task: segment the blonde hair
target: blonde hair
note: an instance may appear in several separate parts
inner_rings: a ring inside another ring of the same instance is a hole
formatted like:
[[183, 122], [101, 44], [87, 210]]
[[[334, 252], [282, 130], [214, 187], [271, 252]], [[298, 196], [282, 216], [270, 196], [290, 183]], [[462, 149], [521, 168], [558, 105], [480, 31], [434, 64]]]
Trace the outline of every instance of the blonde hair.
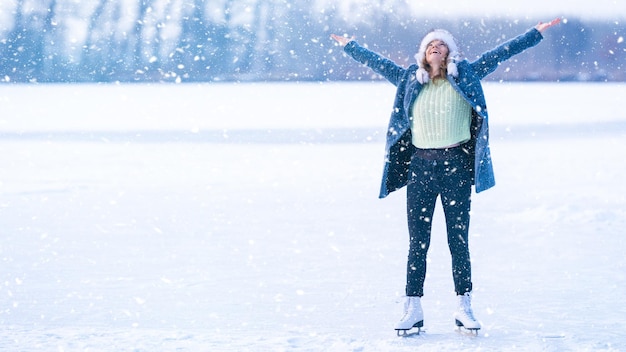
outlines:
[[461, 58], [457, 44], [453, 36], [448, 31], [441, 29], [435, 29], [428, 33], [422, 40], [420, 44], [419, 49], [415, 57], [418, 68], [416, 75], [418, 81], [423, 84], [429, 81], [431, 67], [425, 60], [427, 46], [434, 40], [440, 40], [445, 43], [448, 49], [448, 54], [445, 61], [448, 65], [442, 65], [441, 71], [437, 74], [436, 78], [439, 78], [442, 74], [444, 78], [450, 75], [454, 77], [458, 77], [458, 69], [456, 64]]
[[[431, 65], [427, 62], [426, 57], [424, 54], [421, 58], [421, 62], [418, 62], [418, 66], [424, 68], [428, 73], [430, 77], [432, 75], [431, 71], [432, 69]], [[447, 75], [447, 65], [441, 65], [440, 68], [439, 74], [431, 77], [431, 78], [436, 79], [443, 79], [448, 76]], [[450, 54], [449, 51], [449, 47], [447, 43], [442, 41], [446, 46], [447, 49], [448, 47], [448, 53], [445, 58], [443, 62], [447, 62], [448, 58]]]

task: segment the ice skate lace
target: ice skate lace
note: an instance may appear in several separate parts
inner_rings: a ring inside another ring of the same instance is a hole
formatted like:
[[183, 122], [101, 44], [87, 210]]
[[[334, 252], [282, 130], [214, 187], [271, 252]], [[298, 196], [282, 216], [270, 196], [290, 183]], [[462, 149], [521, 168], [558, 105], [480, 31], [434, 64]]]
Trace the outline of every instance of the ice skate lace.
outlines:
[[412, 304], [408, 301], [406, 301], [404, 307], [404, 315], [401, 320], [403, 322], [404, 322], [410, 319], [418, 309], [417, 305], [416, 304]]
[[471, 305], [471, 301], [469, 297], [464, 297], [463, 302], [463, 312], [467, 317], [473, 321], [475, 321], [476, 320], [474, 316], [473, 315], [473, 311]]

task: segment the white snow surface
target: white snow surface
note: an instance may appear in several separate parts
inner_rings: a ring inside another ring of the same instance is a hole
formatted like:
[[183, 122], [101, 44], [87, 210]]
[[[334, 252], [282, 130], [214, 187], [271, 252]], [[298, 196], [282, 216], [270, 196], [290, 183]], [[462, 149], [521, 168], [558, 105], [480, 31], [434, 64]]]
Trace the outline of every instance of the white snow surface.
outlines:
[[484, 326], [476, 338], [457, 333], [452, 315], [456, 305], [441, 206], [437, 205], [423, 306], [426, 332], [418, 336], [398, 338], [393, 328], [402, 313], [408, 240], [405, 217], [405, 190], [397, 191], [384, 200], [377, 199], [384, 156], [384, 135], [395, 88], [386, 82], [340, 83], [135, 85], [2, 85], [0, 94], [0, 351], [585, 351], [626, 351], [626, 238], [625, 161], [626, 112], [621, 104], [626, 91], [624, 84], [485, 83], [490, 116], [492, 147], [497, 187], [473, 196], [470, 236], [474, 284], [474, 311]]

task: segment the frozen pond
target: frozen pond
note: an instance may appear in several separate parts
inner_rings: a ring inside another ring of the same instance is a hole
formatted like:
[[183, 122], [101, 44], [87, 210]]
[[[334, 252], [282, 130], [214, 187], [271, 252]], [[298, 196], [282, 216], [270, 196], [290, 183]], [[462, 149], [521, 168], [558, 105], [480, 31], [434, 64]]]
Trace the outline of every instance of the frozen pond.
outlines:
[[626, 198], [624, 151], [626, 113], [622, 107], [625, 84], [487, 83], [486, 88], [497, 187], [473, 197], [471, 242], [474, 270], [474, 310], [484, 327], [475, 339], [456, 333], [452, 317], [455, 301], [441, 208], [435, 214], [424, 305], [427, 333], [413, 338], [397, 338], [393, 327], [401, 316], [408, 244], [403, 190], [382, 201], [377, 198], [384, 154], [384, 134], [395, 88], [387, 83], [346, 83], [163, 85], [0, 85], [0, 325], [0, 349], [15, 351], [284, 351], [415, 351], [503, 350], [542, 351], [584, 350], [617, 351], [626, 349], [624, 306], [626, 299]]

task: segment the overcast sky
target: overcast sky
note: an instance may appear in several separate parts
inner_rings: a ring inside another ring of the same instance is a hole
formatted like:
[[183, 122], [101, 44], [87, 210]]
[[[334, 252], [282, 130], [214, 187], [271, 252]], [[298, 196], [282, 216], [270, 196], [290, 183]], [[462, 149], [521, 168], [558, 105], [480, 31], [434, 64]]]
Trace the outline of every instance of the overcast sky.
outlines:
[[419, 0], [411, 2], [417, 11], [429, 15], [443, 14], [448, 15], [485, 15], [489, 16], [500, 15], [523, 18], [525, 17], [541, 19], [545, 17], [553, 17], [557, 16], [566, 17], [619, 19], [626, 20], [626, 0], [518, 0], [514, 1], [496, 0], [462, 0], [426, 1]]

